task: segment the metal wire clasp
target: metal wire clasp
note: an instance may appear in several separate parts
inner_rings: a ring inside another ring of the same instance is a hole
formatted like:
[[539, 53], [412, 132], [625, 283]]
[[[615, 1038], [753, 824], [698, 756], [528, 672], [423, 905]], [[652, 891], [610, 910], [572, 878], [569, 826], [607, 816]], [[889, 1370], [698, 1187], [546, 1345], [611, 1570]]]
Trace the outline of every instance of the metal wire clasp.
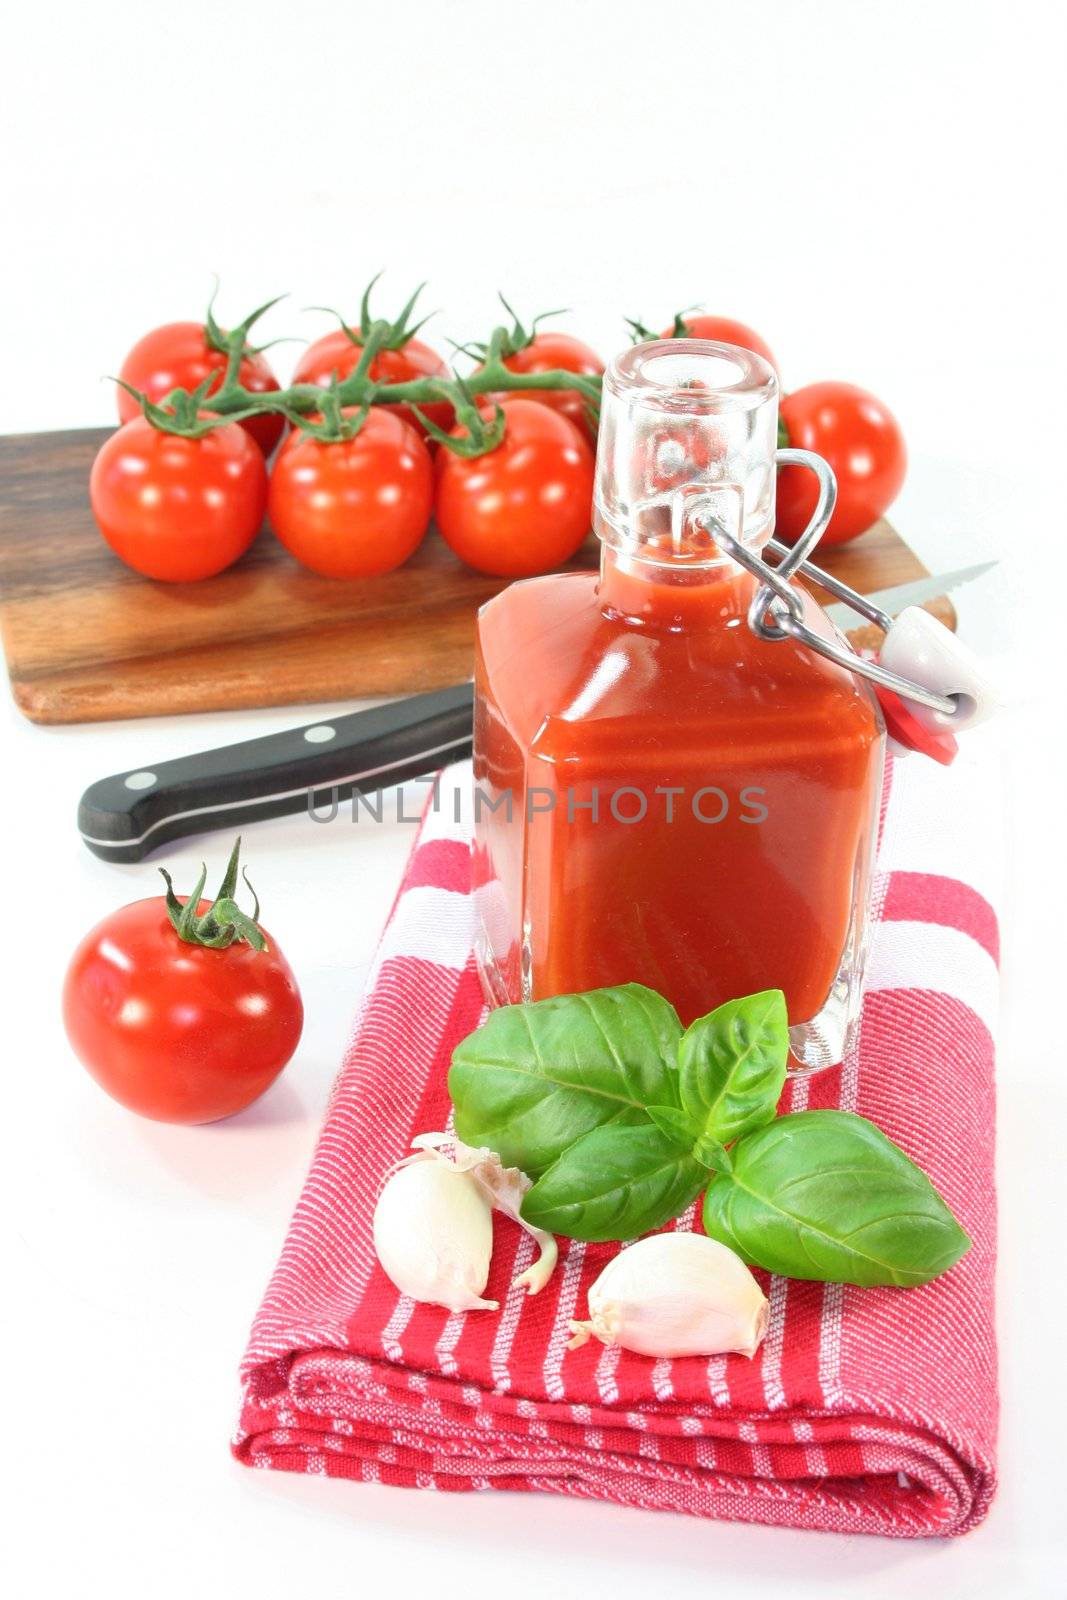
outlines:
[[800, 539], [790, 548], [772, 539], [765, 548], [778, 559], [774, 567], [725, 529], [716, 518], [702, 519], [699, 509], [691, 513], [723, 552], [756, 578], [760, 586], [751, 603], [747, 618], [749, 627], [758, 637], [772, 642], [793, 638], [856, 674], [949, 719], [960, 709], [957, 699], [934, 692], [855, 653], [836, 629], [830, 637], [812, 630], [804, 620], [802, 593], [790, 581], [796, 573], [811, 579], [888, 633], [893, 619], [861, 595], [806, 559], [828, 525], [836, 502], [836, 479], [827, 462], [813, 452], [789, 448], [776, 451], [776, 464], [801, 466], [815, 473], [820, 487], [814, 514]]

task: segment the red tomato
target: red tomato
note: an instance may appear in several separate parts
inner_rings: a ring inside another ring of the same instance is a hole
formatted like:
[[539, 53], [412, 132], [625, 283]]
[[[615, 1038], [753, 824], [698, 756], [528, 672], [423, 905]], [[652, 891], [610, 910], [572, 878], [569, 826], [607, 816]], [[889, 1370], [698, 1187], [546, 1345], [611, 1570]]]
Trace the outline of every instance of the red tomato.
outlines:
[[[688, 337], [731, 344], [754, 352], [764, 359], [778, 372], [777, 362], [768, 346], [755, 331], [743, 323], [734, 319], [692, 312], [685, 314], [683, 319]], [[662, 338], [672, 337], [673, 327], [663, 333]]]
[[[604, 364], [592, 349], [576, 338], [564, 333], [542, 332], [536, 333], [528, 345], [504, 359], [503, 366], [516, 373], [535, 374], [553, 370], [562, 370], [584, 375], [599, 376], [605, 371]], [[590, 420], [588, 403], [577, 391], [564, 390], [525, 391], [521, 397], [550, 407], [568, 418], [588, 437], [595, 441], [595, 426]]]
[[[213, 372], [218, 373], [208, 392], [213, 393], [221, 384], [227, 357], [208, 344], [204, 325], [194, 322], [174, 322], [150, 331], [131, 349], [120, 369], [120, 377], [158, 404], [175, 388], [193, 391]], [[266, 360], [260, 354], [248, 354], [241, 362], [238, 379], [245, 388], [258, 395], [279, 390], [279, 383]], [[285, 419], [279, 414], [266, 413], [240, 423], [268, 458], [286, 427]], [[135, 398], [120, 387], [116, 390], [119, 419], [126, 422], [142, 414]]]
[[[292, 971], [270, 937], [263, 952], [241, 942], [218, 950], [183, 942], [170, 923], [163, 896], [132, 902], [104, 919], [80, 943], [71, 960], [63, 989], [63, 1016], [68, 1037], [81, 1062], [105, 1091], [126, 1107], [154, 1120], [198, 1124], [226, 1117], [247, 1107], [275, 1080], [295, 1051], [303, 1026], [303, 1006]], [[212, 902], [204, 900], [197, 909], [204, 913]]]
[[164, 581], [188, 581], [212, 576], [233, 564], [249, 547], [261, 525], [267, 497], [267, 471], [263, 455], [242, 427], [226, 424], [195, 440], [160, 431], [141, 416], [118, 428], [97, 453], [90, 476], [90, 499], [94, 516], [106, 541], [124, 562], [147, 577]]
[[279, 453], [272, 469], [268, 503], [269, 522], [280, 540], [300, 562], [321, 575], [336, 578], [358, 578], [388, 572], [410, 558], [426, 532], [432, 508], [433, 478], [431, 459], [421, 436], [391, 408], [372, 408], [354, 439], [329, 443], [294, 429]]
[[499, 577], [526, 577], [550, 571], [569, 559], [581, 545], [591, 525], [594, 455], [586, 439], [570, 421], [549, 407], [518, 396], [502, 399], [507, 429], [499, 447], [477, 458], [461, 457], [442, 447], [436, 458], [436, 520], [443, 537], [459, 557], [476, 569]]
[[[324, 388], [329, 386], [335, 372], [339, 379], [345, 379], [358, 363], [363, 348], [339, 328], [311, 344], [301, 358], [293, 374], [293, 383], [312, 383]], [[368, 377], [387, 383], [398, 383], [449, 375], [449, 368], [437, 353], [417, 338], [410, 338], [398, 349], [381, 351], [370, 365]], [[429, 403], [419, 408], [429, 419], [443, 429], [448, 430], [454, 422], [453, 408], [447, 401]], [[425, 432], [418, 419], [408, 406], [386, 405], [377, 409], [395, 412], [417, 428], [421, 435]]]
[[[886, 407], [868, 392], [847, 383], [827, 381], [807, 386], [782, 399], [780, 412], [791, 446], [816, 452], [827, 460], [837, 477], [838, 495], [835, 510], [821, 544], [841, 544], [861, 534], [882, 516], [902, 487], [906, 470], [906, 447], [898, 424]], [[815, 508], [818, 490], [814, 475], [801, 467], [783, 467], [777, 477], [776, 535], [790, 544], [802, 535]]]

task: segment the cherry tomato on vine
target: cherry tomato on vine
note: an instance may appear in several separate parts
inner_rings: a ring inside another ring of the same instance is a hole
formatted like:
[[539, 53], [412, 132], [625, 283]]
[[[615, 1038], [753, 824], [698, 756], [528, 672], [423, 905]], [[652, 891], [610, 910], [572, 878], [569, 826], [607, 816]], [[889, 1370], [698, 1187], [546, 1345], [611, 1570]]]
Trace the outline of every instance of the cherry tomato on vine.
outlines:
[[[325, 388], [331, 384], [335, 373], [341, 381], [356, 367], [362, 353], [362, 346], [351, 339], [343, 329], [338, 329], [312, 343], [301, 357], [293, 374], [293, 383], [311, 383]], [[410, 337], [398, 349], [383, 349], [370, 364], [368, 376], [385, 383], [403, 383], [430, 377], [448, 377], [449, 369], [437, 352], [416, 337]], [[454, 423], [453, 407], [446, 401], [434, 402], [419, 406], [420, 411], [441, 428], [447, 431]], [[395, 413], [415, 427], [422, 434], [426, 433], [414, 412], [405, 405], [384, 405], [376, 409]]]
[[295, 429], [282, 447], [271, 472], [267, 517], [279, 540], [303, 564], [324, 577], [361, 578], [390, 571], [408, 559], [421, 542], [429, 522], [434, 492], [431, 458], [422, 438], [393, 408], [372, 407], [354, 438], [328, 443]]
[[[504, 358], [503, 365], [512, 372], [523, 374], [536, 374], [553, 370], [561, 370], [583, 375], [601, 376], [605, 369], [604, 364], [590, 347], [571, 335], [557, 332], [537, 332], [525, 346]], [[590, 419], [588, 402], [577, 391], [563, 389], [524, 392], [521, 397], [550, 407], [565, 416], [588, 437], [595, 441], [595, 424]]]
[[[841, 544], [863, 533], [881, 517], [898, 494], [905, 477], [907, 458], [903, 435], [894, 417], [877, 398], [854, 385], [826, 380], [798, 390], [781, 400], [780, 415], [791, 446], [816, 452], [828, 461], [837, 478], [838, 499], [822, 545]], [[814, 476], [800, 467], [783, 467], [777, 477], [776, 535], [790, 544], [802, 535], [815, 508], [818, 490]]]
[[572, 557], [590, 530], [594, 459], [588, 440], [568, 419], [549, 407], [522, 397], [504, 397], [501, 402], [507, 422], [503, 441], [493, 450], [476, 458], [461, 457], [443, 447], [437, 453], [435, 515], [442, 536], [460, 558], [476, 569], [495, 576], [522, 577], [548, 572]]
[[[63, 987], [63, 1021], [74, 1052], [98, 1084], [119, 1103], [146, 1117], [173, 1123], [204, 1123], [232, 1115], [255, 1101], [281, 1072], [297, 1048], [303, 1025], [303, 1007], [296, 981], [285, 957], [255, 919], [233, 911], [244, 932], [234, 929], [231, 943], [217, 946], [229, 923], [209, 921], [209, 912], [225, 916], [233, 898], [197, 899], [195, 918], [186, 902], [174, 896], [168, 882], [168, 894], [132, 902], [106, 917], [77, 945]], [[188, 927], [184, 937], [177, 930], [184, 910]], [[229, 869], [236, 879], [236, 850]]]
[[[192, 392], [213, 372], [218, 373], [207, 394], [215, 392], [221, 383], [228, 358], [208, 343], [204, 324], [183, 321], [162, 325], [147, 334], [133, 346], [122, 364], [119, 376], [157, 405], [176, 387]], [[242, 386], [259, 395], [279, 391], [279, 382], [261, 353], [249, 353], [241, 360], [238, 377]], [[246, 419], [240, 424], [268, 458], [286, 427], [283, 416], [267, 413]], [[136, 398], [120, 387], [116, 390], [119, 420], [125, 423], [142, 414]]]
[[[778, 372], [777, 362], [764, 340], [752, 329], [742, 322], [729, 318], [693, 312], [683, 314], [682, 318], [685, 328], [685, 336], [731, 344], [754, 352], [763, 358]], [[661, 337], [670, 338], [675, 334], [673, 326], [662, 333]]]
[[90, 500], [94, 516], [107, 543], [125, 563], [145, 576], [162, 581], [190, 581], [215, 575], [234, 563], [251, 545], [262, 523], [267, 496], [267, 469], [262, 453], [242, 427], [227, 423], [196, 439], [168, 433], [139, 416], [118, 429], [100, 448], [90, 474]]

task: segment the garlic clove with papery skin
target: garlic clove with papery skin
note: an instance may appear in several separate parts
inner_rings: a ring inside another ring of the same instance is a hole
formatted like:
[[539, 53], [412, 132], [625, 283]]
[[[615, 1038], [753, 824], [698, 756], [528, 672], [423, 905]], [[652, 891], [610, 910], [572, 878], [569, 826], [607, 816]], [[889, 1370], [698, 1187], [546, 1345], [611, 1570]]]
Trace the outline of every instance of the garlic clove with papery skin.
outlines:
[[488, 1279], [492, 1247], [492, 1210], [485, 1196], [469, 1173], [460, 1171], [443, 1161], [422, 1158], [400, 1166], [388, 1179], [378, 1199], [373, 1220], [374, 1247], [385, 1273], [400, 1291], [418, 1301], [442, 1306], [452, 1311], [498, 1309], [498, 1302], [481, 1297]]
[[751, 1271], [731, 1249], [706, 1235], [680, 1231], [649, 1235], [624, 1249], [608, 1263], [588, 1291], [589, 1320], [569, 1323], [573, 1336], [567, 1348], [578, 1348], [592, 1337], [650, 1357], [703, 1356], [733, 1352], [753, 1357], [766, 1331], [768, 1303]]
[[[516, 1167], [504, 1167], [497, 1153], [483, 1147], [471, 1147], [447, 1134], [430, 1133], [419, 1136], [412, 1141], [414, 1148], [451, 1163], [456, 1169], [470, 1174], [483, 1192], [492, 1208], [504, 1212], [535, 1240], [539, 1249], [538, 1259], [513, 1280], [512, 1287], [523, 1286], [531, 1296], [538, 1293], [548, 1281], [558, 1259], [558, 1247], [553, 1235], [530, 1224], [521, 1214], [522, 1200], [532, 1184], [530, 1178]], [[453, 1151], [451, 1158], [441, 1152], [449, 1144]]]
[[518, 1212], [531, 1181], [517, 1168], [505, 1168], [494, 1151], [470, 1148], [447, 1133], [427, 1133], [412, 1141], [417, 1152], [394, 1167], [378, 1198], [373, 1221], [374, 1244], [381, 1266], [397, 1288], [412, 1299], [456, 1311], [500, 1309], [498, 1301], [482, 1298], [489, 1274], [493, 1238], [492, 1211], [498, 1208], [514, 1218], [539, 1244], [539, 1258], [513, 1281], [533, 1294], [545, 1285], [558, 1257], [555, 1238], [527, 1223]]

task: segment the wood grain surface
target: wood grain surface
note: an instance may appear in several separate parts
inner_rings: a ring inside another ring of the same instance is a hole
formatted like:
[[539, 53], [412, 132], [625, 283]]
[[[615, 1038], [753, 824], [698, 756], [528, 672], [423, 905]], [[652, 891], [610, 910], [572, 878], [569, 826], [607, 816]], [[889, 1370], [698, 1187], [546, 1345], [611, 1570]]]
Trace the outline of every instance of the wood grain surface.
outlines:
[[[472, 672], [473, 623], [478, 606], [505, 585], [462, 566], [433, 530], [407, 565], [380, 578], [338, 582], [302, 570], [266, 529], [238, 565], [213, 579], [187, 584], [160, 584], [134, 574], [111, 553], [93, 524], [87, 490], [90, 465], [109, 428], [0, 437], [0, 624], [14, 699], [27, 718], [44, 723], [65, 723], [413, 693], [457, 682]], [[886, 521], [849, 545], [817, 554], [817, 561], [859, 591], [870, 592], [921, 577], [926, 570]], [[599, 547], [592, 535], [571, 566], [594, 567]], [[877, 645], [878, 630], [862, 627], [850, 636], [855, 644]], [[954, 609], [946, 598], [928, 608], [953, 627]]]

